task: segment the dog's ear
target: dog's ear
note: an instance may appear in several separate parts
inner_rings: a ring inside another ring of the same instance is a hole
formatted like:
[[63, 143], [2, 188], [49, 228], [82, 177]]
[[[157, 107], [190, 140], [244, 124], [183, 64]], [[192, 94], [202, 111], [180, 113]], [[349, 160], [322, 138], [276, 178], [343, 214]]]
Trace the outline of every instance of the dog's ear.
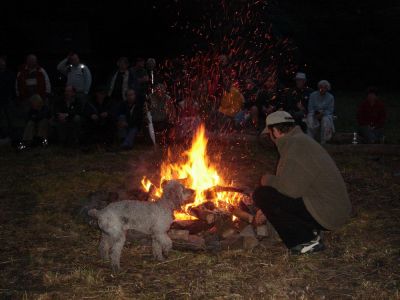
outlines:
[[172, 182], [169, 183], [171, 184], [166, 185], [163, 192], [164, 193], [163, 198], [169, 201], [173, 204], [173, 206], [177, 208], [180, 207], [183, 201], [183, 197], [182, 192], [183, 189], [181, 185], [179, 184], [172, 184]]

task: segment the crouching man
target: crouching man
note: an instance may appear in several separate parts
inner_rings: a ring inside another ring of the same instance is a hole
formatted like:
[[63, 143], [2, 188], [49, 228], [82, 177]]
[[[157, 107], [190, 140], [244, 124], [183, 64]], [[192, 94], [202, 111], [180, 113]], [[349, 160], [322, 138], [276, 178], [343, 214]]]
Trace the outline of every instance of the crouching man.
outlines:
[[303, 133], [300, 127], [295, 126], [295, 121], [288, 112], [278, 111], [269, 115], [266, 120], [267, 125], [262, 134], [268, 134], [276, 145], [280, 155], [276, 175], [266, 174], [261, 178], [261, 186], [256, 189], [253, 194], [253, 200], [256, 205], [274, 227], [284, 243], [290, 249], [293, 254], [302, 254], [324, 250], [324, 247], [320, 235], [320, 230], [334, 230], [344, 225], [349, 218], [351, 206], [344, 181], [338, 169], [333, 160], [325, 150], [314, 140]]

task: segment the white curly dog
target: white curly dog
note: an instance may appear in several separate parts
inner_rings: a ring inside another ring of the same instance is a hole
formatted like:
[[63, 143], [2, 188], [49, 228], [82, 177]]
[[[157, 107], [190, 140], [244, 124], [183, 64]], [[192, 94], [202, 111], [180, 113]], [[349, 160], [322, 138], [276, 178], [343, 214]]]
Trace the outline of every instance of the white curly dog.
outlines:
[[152, 236], [152, 250], [154, 258], [158, 260], [164, 260], [164, 256], [167, 256], [172, 247], [172, 242], [167, 233], [173, 221], [173, 211], [180, 208], [182, 205], [193, 201], [194, 190], [185, 188], [182, 184], [177, 181], [171, 180], [163, 184], [163, 194], [159, 200], [155, 202], [147, 202], [131, 200], [126, 200], [112, 203], [101, 210], [92, 209], [87, 213], [91, 216], [98, 219], [98, 225], [102, 232], [102, 235], [99, 247], [100, 254], [103, 259], [109, 259], [109, 251], [111, 248], [111, 264], [113, 271], [119, 271], [120, 267], [120, 258], [122, 249], [126, 239], [126, 231], [131, 229]]

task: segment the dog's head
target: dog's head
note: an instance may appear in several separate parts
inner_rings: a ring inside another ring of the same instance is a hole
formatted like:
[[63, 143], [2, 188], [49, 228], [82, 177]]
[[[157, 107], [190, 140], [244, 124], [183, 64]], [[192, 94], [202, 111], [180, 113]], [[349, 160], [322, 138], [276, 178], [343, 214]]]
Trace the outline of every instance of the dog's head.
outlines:
[[186, 188], [178, 181], [174, 180], [170, 180], [163, 183], [162, 188], [163, 186], [163, 193], [162, 197], [165, 201], [169, 201], [174, 209], [180, 208], [182, 205], [190, 203], [194, 201], [194, 199], [195, 191], [191, 189]]

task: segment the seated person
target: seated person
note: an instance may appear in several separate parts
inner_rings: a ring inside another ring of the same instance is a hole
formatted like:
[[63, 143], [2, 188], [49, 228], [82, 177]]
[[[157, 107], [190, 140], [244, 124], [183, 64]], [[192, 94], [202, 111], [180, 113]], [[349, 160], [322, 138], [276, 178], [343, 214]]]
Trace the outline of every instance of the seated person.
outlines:
[[22, 145], [20, 145], [21, 150], [26, 146], [32, 146], [37, 140], [43, 147], [48, 145], [47, 137], [48, 139], [48, 133], [49, 121], [50, 115], [48, 107], [45, 105], [43, 100], [40, 95], [36, 94], [30, 98], [30, 104], [31, 106], [28, 115], [28, 121], [25, 127], [23, 136], [23, 140]]
[[150, 95], [150, 108], [153, 124], [156, 132], [162, 132], [162, 138], [164, 139], [163, 144], [166, 142], [166, 138], [168, 137], [172, 127], [176, 120], [177, 114], [175, 105], [170, 97], [167, 93], [166, 88], [164, 84], [157, 84], [154, 89], [154, 93]]
[[307, 116], [308, 105], [310, 94], [314, 91], [307, 86], [307, 81], [305, 73], [298, 72], [295, 77], [295, 82], [296, 86], [293, 88], [288, 90], [287, 94], [285, 98], [284, 109], [292, 115], [297, 125], [298, 125], [302, 128], [303, 132], [307, 132], [307, 126], [304, 120]]
[[82, 107], [76, 96], [76, 92], [74, 87], [70, 86], [66, 86], [63, 99], [55, 104], [55, 114], [54, 119], [55, 125], [58, 141], [64, 145], [74, 145], [78, 144], [80, 139], [81, 125]]
[[99, 88], [96, 91], [94, 99], [92, 99], [86, 103], [83, 112], [83, 136], [84, 134], [83, 142], [86, 144], [100, 143], [101, 144], [111, 144], [113, 139], [114, 128], [112, 116], [110, 109], [110, 103], [105, 89]]
[[246, 125], [253, 125], [254, 128], [257, 123], [258, 115], [256, 100], [257, 92], [258, 89], [255, 81], [250, 78], [247, 78], [243, 90], [244, 102], [243, 109], [235, 117], [235, 125], [240, 128], [248, 127]]
[[256, 97], [256, 106], [253, 106], [251, 112], [252, 116], [257, 116], [257, 123], [256, 127], [261, 131], [265, 128], [265, 120], [267, 115], [275, 111], [283, 109], [283, 103], [282, 90], [280, 87], [277, 76], [274, 72], [268, 78], [263, 85], [264, 86], [258, 90]]
[[134, 142], [136, 136], [140, 130], [142, 126], [143, 120], [143, 104], [137, 101], [136, 96], [135, 90], [129, 88], [126, 93], [126, 101], [122, 103], [118, 115], [118, 121], [119, 135], [123, 142], [121, 146], [124, 150], [132, 149]]
[[219, 111], [221, 117], [220, 121], [220, 126], [223, 128], [227, 128], [231, 127], [233, 120], [242, 109], [244, 102], [244, 98], [236, 85], [231, 82], [228, 78], [225, 78], [225, 89], [222, 96]]
[[377, 94], [377, 90], [374, 88], [369, 88], [368, 90], [366, 99], [359, 105], [357, 113], [357, 120], [358, 122], [360, 135], [364, 138], [366, 143], [370, 144], [382, 142], [383, 138], [383, 129], [386, 119], [386, 112], [384, 102], [378, 98]]
[[309, 100], [307, 120], [308, 133], [310, 137], [316, 139], [318, 131], [320, 134], [320, 140], [321, 144], [324, 144], [331, 139], [335, 130], [333, 121], [334, 105], [334, 96], [328, 92], [331, 88], [331, 86], [329, 82], [325, 80], [321, 80], [318, 84], [318, 91], [314, 91], [310, 96]]

